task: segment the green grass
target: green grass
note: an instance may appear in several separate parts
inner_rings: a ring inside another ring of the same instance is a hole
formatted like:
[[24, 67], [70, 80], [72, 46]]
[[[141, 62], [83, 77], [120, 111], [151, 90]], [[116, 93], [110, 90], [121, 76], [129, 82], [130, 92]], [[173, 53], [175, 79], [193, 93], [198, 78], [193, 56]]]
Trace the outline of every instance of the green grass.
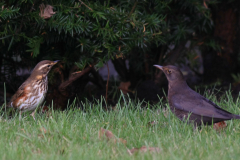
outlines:
[[[115, 110], [111, 111], [104, 111], [101, 106], [101, 102], [94, 104], [88, 102], [83, 104], [87, 110], [83, 111], [79, 109], [70, 109], [66, 111], [51, 111], [50, 115], [44, 114], [36, 114], [36, 122], [27, 114], [20, 121], [18, 115], [11, 119], [5, 119], [3, 115], [0, 121], [0, 159], [88, 159], [155, 159], [167, 159], [171, 160], [176, 159], [238, 159], [240, 156], [240, 120], [227, 121], [227, 127], [221, 132], [213, 130], [212, 126], [204, 127], [200, 130], [193, 130], [193, 126], [179, 121], [174, 115], [167, 110], [162, 109], [161, 106], [166, 105], [161, 102], [155, 106], [157, 109], [142, 109], [140, 104], [124, 98], [117, 105]], [[219, 105], [231, 112], [236, 114], [240, 114], [240, 108], [239, 99], [233, 100], [228, 91], [223, 98], [217, 102], [215, 96], [211, 94], [205, 95]], [[126, 146], [121, 143], [111, 143], [98, 138], [98, 133], [101, 127], [110, 130], [118, 137], [127, 140]], [[127, 148], [139, 147], [143, 146], [156, 147], [162, 148], [160, 153], [137, 153], [131, 156], [127, 153]], [[151, 126], [147, 126], [150, 121], [157, 121], [158, 124]], [[44, 132], [43, 127], [47, 130], [45, 134]]]

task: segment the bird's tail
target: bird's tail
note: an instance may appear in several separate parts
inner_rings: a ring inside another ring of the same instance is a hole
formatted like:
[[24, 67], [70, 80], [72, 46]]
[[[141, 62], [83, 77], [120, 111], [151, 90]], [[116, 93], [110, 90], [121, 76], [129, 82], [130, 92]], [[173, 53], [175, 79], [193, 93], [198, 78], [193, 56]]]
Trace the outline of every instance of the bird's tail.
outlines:
[[233, 119], [240, 119], [240, 115], [234, 115], [233, 113]]

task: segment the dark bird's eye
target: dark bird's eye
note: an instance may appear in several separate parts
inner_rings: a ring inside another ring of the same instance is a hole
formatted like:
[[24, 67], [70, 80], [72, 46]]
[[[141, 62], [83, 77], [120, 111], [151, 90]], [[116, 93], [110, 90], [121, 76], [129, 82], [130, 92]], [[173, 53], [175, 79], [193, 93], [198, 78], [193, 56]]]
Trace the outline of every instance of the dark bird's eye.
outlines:
[[51, 65], [46, 66], [49, 68]]
[[171, 70], [168, 70], [169, 75], [171, 72]]

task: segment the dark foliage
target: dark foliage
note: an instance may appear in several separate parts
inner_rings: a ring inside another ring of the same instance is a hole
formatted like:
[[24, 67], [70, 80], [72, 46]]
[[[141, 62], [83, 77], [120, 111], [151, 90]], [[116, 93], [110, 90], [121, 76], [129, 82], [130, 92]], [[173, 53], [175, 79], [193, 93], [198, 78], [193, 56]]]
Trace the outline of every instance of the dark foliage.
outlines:
[[[200, 64], [195, 60], [197, 56], [194, 49], [197, 49], [205, 51], [210, 50], [216, 52], [221, 52], [221, 48], [213, 37], [214, 25], [212, 17], [212, 11], [216, 10], [217, 1], [213, 0], [209, 1], [205, 0], [187, 0], [183, 1], [173, 0], [152, 0], [148, 1], [130, 0], [105, 1], [101, 0], [96, 1], [66, 0], [48, 0], [44, 1], [36, 0], [6, 0], [0, 2], [0, 37], [1, 43], [0, 48], [1, 81], [7, 84], [7, 89], [13, 92], [20, 84], [14, 80], [21, 82], [16, 74], [17, 69], [31, 66], [32, 67], [42, 59], [57, 60], [63, 61], [50, 75], [50, 84], [52, 84], [52, 89], [50, 86], [50, 93], [54, 93], [53, 97], [61, 94], [65, 96], [64, 103], [66, 103], [68, 98], [72, 98], [82, 91], [88, 82], [90, 81], [97, 85], [100, 89], [105, 89], [105, 84], [95, 69], [103, 66], [109, 59], [113, 60], [115, 68], [120, 74], [122, 81], [131, 81], [131, 89], [134, 90], [140, 82], [145, 80], [154, 79], [156, 84], [160, 85], [164, 76], [154, 73], [152, 66], [154, 64], [173, 64], [177, 62], [188, 64], [195, 73], [201, 75], [198, 71]], [[53, 6], [53, 12], [48, 17], [40, 16], [40, 9], [43, 4]], [[87, 69], [89, 67], [84, 76], [71, 76], [81, 70]], [[129, 59], [129, 69], [126, 68], [125, 59]]]

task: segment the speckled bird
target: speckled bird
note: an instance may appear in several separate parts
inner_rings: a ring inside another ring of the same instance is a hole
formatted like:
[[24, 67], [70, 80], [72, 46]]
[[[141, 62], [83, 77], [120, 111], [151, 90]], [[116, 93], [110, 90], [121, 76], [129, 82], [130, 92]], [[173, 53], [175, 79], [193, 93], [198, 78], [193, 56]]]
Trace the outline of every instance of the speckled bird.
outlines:
[[33, 111], [32, 115], [35, 120], [34, 114], [36, 108], [42, 104], [45, 98], [48, 88], [48, 79], [47, 75], [51, 69], [58, 61], [43, 60], [36, 65], [31, 74], [29, 78], [20, 86], [16, 92], [12, 97], [7, 106], [10, 107], [14, 108], [20, 111], [20, 115], [23, 112], [29, 111]]

